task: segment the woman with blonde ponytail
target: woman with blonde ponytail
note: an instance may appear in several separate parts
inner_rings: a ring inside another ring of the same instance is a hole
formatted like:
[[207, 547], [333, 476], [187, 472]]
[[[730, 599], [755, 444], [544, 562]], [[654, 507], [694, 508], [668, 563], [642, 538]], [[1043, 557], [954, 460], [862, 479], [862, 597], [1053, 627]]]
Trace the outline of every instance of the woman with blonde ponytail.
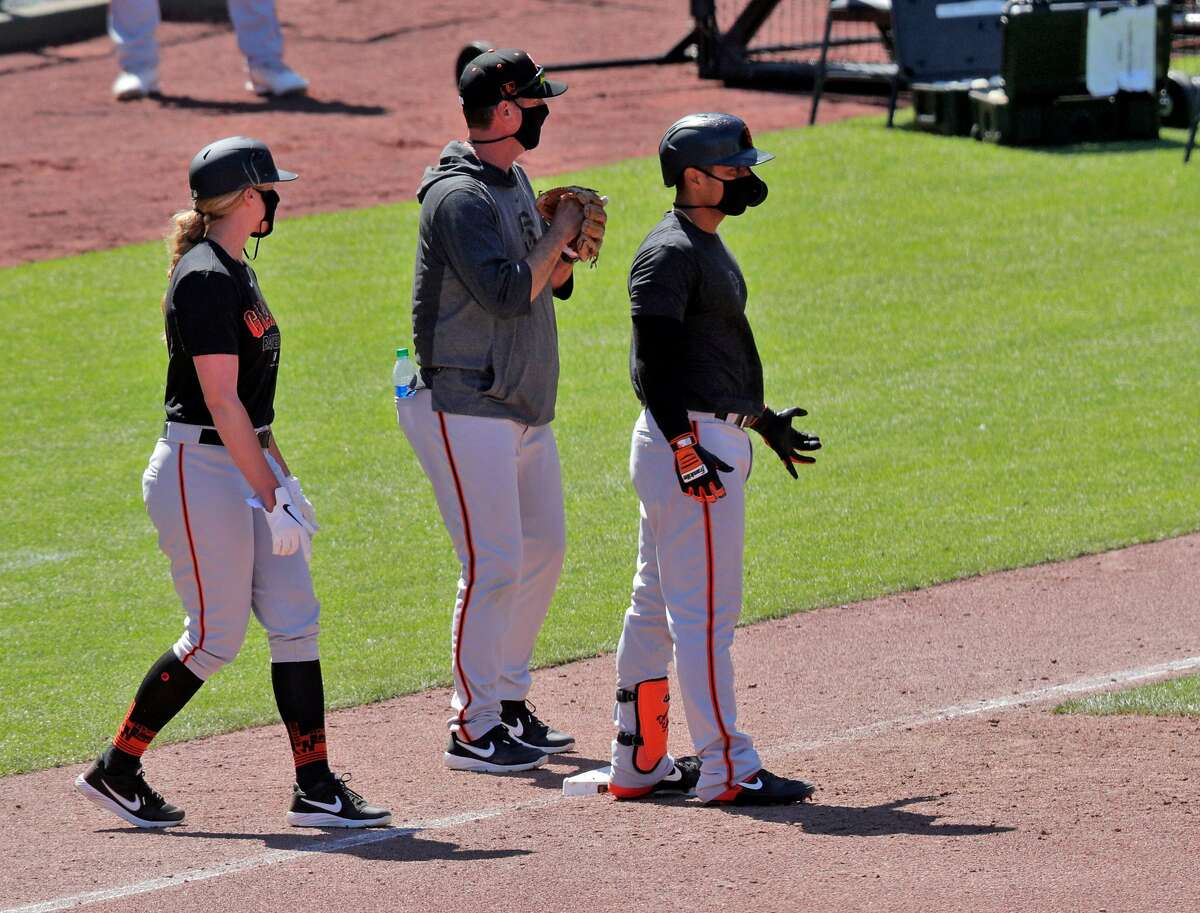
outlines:
[[263, 142], [233, 136], [204, 147], [192, 161], [189, 176], [194, 206], [174, 215], [169, 236], [168, 288], [163, 302], [168, 358], [165, 400], [166, 422], [143, 479], [143, 496], [187, 614], [183, 636], [151, 666], [111, 744], [75, 782], [80, 792], [94, 804], [141, 828], [162, 828], [181, 824], [185, 814], [145, 783], [140, 759], [154, 737], [185, 705], [213, 673], [237, 656], [252, 611], [268, 632], [274, 695], [291, 744], [296, 777], [287, 822], [298, 827], [364, 827], [390, 824], [391, 812], [370, 805], [329, 768], [326, 750], [323, 685], [317, 645], [319, 607], [309, 571], [312, 535], [319, 529], [312, 507], [280, 451], [272, 429], [281, 335], [252, 268], [242, 259], [247, 241], [270, 235], [279, 198], [273, 184], [294, 180], [298, 175], [278, 169]]
[[[235, 209], [242, 196], [241, 190], [219, 195], [219, 196], [196, 200], [192, 209], [176, 211], [171, 220], [171, 229], [166, 240], [170, 260], [167, 272], [168, 281], [170, 280], [179, 261], [183, 256], [205, 238], [210, 222], [214, 219], [227, 215]], [[164, 295], [162, 306], [165, 314], [167, 299]]]

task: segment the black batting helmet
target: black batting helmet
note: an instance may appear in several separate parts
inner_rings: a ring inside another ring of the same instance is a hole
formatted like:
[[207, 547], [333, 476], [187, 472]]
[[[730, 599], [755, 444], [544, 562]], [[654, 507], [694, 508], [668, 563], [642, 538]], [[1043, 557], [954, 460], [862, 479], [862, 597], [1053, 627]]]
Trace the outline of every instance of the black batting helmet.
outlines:
[[236, 136], [219, 140], [204, 147], [193, 159], [189, 168], [189, 182], [193, 200], [203, 199], [239, 190], [254, 185], [295, 180], [298, 174], [278, 169], [266, 144], [248, 137]]
[[687, 115], [669, 127], [659, 144], [659, 155], [664, 183], [668, 187], [677, 184], [685, 168], [690, 167], [702, 168], [716, 165], [747, 166], [759, 165], [775, 158], [772, 154], [756, 149], [749, 129], [741, 118], [727, 113], [710, 112]]

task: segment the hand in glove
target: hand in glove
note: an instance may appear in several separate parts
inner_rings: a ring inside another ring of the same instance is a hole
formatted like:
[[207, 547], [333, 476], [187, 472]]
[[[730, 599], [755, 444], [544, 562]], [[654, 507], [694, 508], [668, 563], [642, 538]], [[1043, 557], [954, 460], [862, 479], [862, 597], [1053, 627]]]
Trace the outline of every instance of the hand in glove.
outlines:
[[287, 487], [280, 487], [275, 490], [275, 509], [268, 511], [264, 510], [272, 538], [272, 553], [281, 556], [289, 556], [301, 548], [307, 563], [311, 558], [311, 538], [314, 528], [305, 518], [299, 507], [293, 504]]
[[320, 526], [315, 517], [315, 509], [310, 501], [303, 492], [299, 479], [293, 475], [288, 477], [283, 481], [293, 505], [299, 509], [301, 514], [311, 527], [313, 533], [320, 530]]
[[539, 195], [535, 204], [538, 211], [547, 222], [553, 221], [564, 204], [579, 206], [581, 213], [578, 231], [568, 246], [568, 255], [574, 259], [589, 261], [595, 266], [604, 239], [607, 217], [605, 208], [609, 199], [592, 189], [577, 186], [555, 187]]
[[695, 436], [689, 432], [669, 441], [676, 460], [676, 472], [682, 492], [700, 503], [712, 503], [725, 496], [726, 492], [717, 471], [732, 472], [734, 468], [700, 446]]
[[757, 419], [752, 427], [761, 434], [768, 445], [779, 457], [793, 478], [799, 478], [794, 463], [811, 464], [816, 462], [815, 458], [803, 455], [802, 451], [814, 451], [820, 449], [822, 445], [818, 436], [792, 428], [792, 418], [809, 414], [803, 408], [793, 407], [776, 414], [769, 408]]

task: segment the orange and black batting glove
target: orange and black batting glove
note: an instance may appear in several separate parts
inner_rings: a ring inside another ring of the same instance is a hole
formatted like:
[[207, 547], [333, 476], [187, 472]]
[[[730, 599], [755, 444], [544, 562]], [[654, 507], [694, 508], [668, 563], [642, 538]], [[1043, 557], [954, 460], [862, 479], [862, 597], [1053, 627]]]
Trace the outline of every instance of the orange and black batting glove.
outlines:
[[752, 427], [761, 434], [765, 441], [778, 456], [794, 479], [799, 477], [794, 464], [811, 464], [816, 462], [815, 458], [807, 456], [802, 453], [818, 450], [822, 447], [819, 437], [797, 429], [792, 428], [792, 418], [809, 414], [803, 408], [793, 407], [777, 413], [768, 408], [755, 421]]
[[720, 479], [718, 470], [724, 472], [732, 472], [734, 468], [700, 446], [695, 435], [689, 432], [672, 439], [670, 444], [675, 456], [676, 472], [682, 492], [699, 503], [713, 503], [726, 495], [725, 489]]

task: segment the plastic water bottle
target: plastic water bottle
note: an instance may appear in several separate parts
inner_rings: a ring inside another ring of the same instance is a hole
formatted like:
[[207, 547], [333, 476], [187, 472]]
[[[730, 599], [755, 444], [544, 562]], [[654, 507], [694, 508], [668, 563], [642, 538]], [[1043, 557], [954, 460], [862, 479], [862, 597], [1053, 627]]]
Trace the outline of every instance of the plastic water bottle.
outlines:
[[411, 359], [407, 348], [398, 348], [396, 352], [396, 359], [393, 369], [392, 378], [396, 398], [405, 398], [413, 396], [416, 391], [416, 367]]

